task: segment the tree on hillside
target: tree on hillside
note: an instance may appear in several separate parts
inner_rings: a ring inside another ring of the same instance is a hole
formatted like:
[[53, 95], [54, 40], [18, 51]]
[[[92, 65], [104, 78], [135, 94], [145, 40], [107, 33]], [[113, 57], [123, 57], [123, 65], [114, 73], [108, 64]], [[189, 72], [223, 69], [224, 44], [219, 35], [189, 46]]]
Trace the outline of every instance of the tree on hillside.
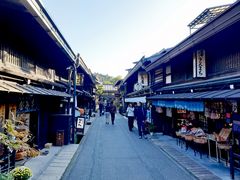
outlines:
[[117, 81], [122, 79], [122, 77], [120, 75], [113, 78], [113, 83], [116, 83]]
[[103, 85], [99, 84], [98, 86], [97, 84], [96, 94], [99, 96], [103, 94]]
[[94, 73], [94, 77], [95, 75], [99, 81], [104, 84], [113, 84], [119, 80], [123, 78], [120, 76], [121, 75], [114, 77], [108, 75], [105, 75], [98, 73]]

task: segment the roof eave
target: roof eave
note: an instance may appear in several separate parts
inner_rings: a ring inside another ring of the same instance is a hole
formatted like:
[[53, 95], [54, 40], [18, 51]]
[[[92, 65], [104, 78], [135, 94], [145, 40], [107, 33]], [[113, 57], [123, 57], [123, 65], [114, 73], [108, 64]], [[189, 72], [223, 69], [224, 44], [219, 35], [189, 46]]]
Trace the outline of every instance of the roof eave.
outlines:
[[40, 25], [49, 35], [56, 43], [60, 48], [64, 50], [64, 52], [68, 55], [71, 62], [75, 62], [75, 57], [76, 57], [73, 51], [66, 41], [63, 36], [60, 32], [47, 12], [39, 0], [31, 1], [33, 0], [20, 0], [20, 2], [35, 19]]
[[[238, 1], [235, 3], [225, 11], [221, 14], [202, 27], [200, 28], [192, 34], [179, 43], [168, 52], [162, 57], [161, 58], [161, 62], [157, 61], [151, 64], [147, 67], [146, 68], [147, 71], [150, 71], [158, 67], [163, 64], [168, 62], [173, 58], [185, 51], [196, 45], [224, 29], [235, 22], [239, 20], [240, 12], [236, 7], [239, 6], [240, 8], [240, 1]], [[223, 16], [227, 14], [228, 13], [229, 13], [229, 17], [228, 18], [224, 17]]]

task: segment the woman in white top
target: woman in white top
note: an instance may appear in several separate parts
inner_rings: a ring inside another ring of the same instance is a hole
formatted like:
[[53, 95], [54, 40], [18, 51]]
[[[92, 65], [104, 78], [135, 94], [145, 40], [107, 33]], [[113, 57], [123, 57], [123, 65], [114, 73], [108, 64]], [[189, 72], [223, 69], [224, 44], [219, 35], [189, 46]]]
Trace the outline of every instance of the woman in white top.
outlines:
[[128, 119], [128, 123], [129, 131], [132, 131], [134, 119], [134, 106], [133, 108], [131, 103], [130, 103], [127, 108], [126, 112]]

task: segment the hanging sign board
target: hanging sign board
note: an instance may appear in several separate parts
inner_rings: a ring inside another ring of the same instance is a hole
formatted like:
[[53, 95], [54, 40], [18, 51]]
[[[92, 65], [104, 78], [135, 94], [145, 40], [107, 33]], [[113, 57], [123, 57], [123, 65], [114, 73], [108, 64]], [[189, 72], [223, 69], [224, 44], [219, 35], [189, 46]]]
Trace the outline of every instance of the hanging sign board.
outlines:
[[205, 50], [197, 50], [197, 51], [193, 53], [193, 77], [196, 78], [205, 78], [206, 76], [206, 63]]

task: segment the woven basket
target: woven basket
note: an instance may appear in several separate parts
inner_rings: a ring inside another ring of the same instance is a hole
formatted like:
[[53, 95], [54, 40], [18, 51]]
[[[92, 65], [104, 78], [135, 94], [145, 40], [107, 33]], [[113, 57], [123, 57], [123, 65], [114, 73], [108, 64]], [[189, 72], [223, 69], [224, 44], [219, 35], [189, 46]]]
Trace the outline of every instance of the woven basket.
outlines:
[[185, 140], [187, 141], [191, 141], [195, 138], [191, 135], [185, 135]]
[[207, 139], [202, 137], [196, 137], [193, 139], [195, 143], [202, 144], [206, 144], [207, 143]]

